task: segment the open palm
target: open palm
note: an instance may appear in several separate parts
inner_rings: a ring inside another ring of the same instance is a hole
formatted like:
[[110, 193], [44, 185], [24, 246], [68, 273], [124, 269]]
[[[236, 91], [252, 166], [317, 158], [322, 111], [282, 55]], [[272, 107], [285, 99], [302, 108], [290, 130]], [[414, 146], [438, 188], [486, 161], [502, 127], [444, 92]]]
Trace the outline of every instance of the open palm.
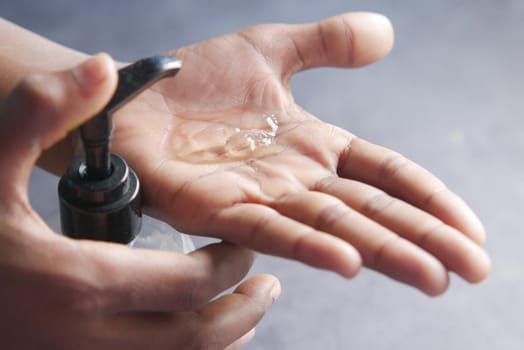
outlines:
[[489, 260], [480, 246], [485, 236], [481, 224], [468, 207], [431, 174], [393, 151], [368, 143], [341, 129], [317, 119], [295, 104], [290, 89], [290, 78], [294, 73], [319, 66], [353, 67], [368, 64], [387, 54], [392, 44], [392, 33], [389, 23], [381, 17], [367, 14], [349, 14], [306, 25], [262, 25], [171, 52], [183, 61], [183, 68], [176, 77], [156, 84], [115, 115], [114, 150], [125, 157], [141, 178], [147, 209], [182, 231], [194, 234], [212, 236], [247, 246], [261, 252], [294, 259], [350, 277], [356, 274], [361, 263], [433, 295], [443, 292], [448, 284], [448, 272], [453, 271], [472, 283], [482, 280], [489, 272]]

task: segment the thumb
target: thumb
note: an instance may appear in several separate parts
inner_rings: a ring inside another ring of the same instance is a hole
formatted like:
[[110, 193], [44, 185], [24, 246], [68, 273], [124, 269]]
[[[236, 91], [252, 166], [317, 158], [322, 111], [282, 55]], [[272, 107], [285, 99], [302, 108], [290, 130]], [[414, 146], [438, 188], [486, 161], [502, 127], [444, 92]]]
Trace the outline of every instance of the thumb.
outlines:
[[392, 25], [387, 18], [379, 14], [362, 12], [353, 12], [331, 17], [318, 22], [294, 25], [269, 25], [252, 27], [244, 31], [243, 35], [271, 61], [284, 81], [288, 79], [295, 73], [312, 68], [327, 66], [336, 67], [359, 67], [375, 62], [388, 54], [393, 46], [394, 37]]
[[291, 74], [306, 69], [324, 66], [347, 67], [358, 67], [373, 63], [387, 55], [393, 47], [394, 37], [392, 25], [386, 17], [380, 14], [363, 12], [353, 12], [325, 19], [319, 22], [295, 26], [291, 28], [289, 34], [295, 44], [297, 57], [302, 62], [284, 68], [289, 69]]
[[23, 80], [3, 102], [0, 106], [0, 147], [3, 151], [0, 157], [0, 186], [26, 185], [33, 166], [40, 155], [100, 110], [110, 99], [116, 87], [117, 81], [117, 75], [115, 66], [111, 58], [106, 54], [99, 54], [70, 70], [51, 73], [34, 74]]

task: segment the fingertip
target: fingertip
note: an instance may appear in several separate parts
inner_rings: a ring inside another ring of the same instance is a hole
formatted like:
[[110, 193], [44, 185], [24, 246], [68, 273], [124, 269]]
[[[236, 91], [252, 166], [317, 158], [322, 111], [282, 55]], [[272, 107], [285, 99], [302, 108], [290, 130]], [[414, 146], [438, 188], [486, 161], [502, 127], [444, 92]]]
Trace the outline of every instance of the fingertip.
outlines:
[[282, 291], [280, 282], [276, 277], [269, 275], [267, 276], [270, 276], [273, 281], [271, 282], [273, 283], [271, 288], [270, 291], [270, 295], [272, 303], [272, 304], [276, 302], [280, 296]]
[[107, 53], [99, 53], [80, 64], [71, 70], [72, 77], [79, 89], [80, 96], [84, 99], [85, 108], [89, 110], [87, 114], [95, 115], [102, 107], [108, 103], [116, 88], [118, 81], [117, 69], [113, 60]]
[[361, 270], [362, 264], [362, 258], [359, 252], [352, 246], [348, 245], [344, 248], [345, 251], [342, 257], [343, 258], [343, 262], [338, 270], [339, 274], [343, 277], [347, 279], [351, 279], [357, 276]]
[[486, 239], [486, 232], [485, 228], [480, 219], [466, 202], [460, 197], [454, 193], [449, 191], [449, 195], [456, 198], [457, 205], [456, 216], [457, 227], [462, 231], [479, 246], [484, 246]]
[[352, 33], [351, 38], [353, 41], [352, 45], [353, 49], [351, 53], [352, 57], [351, 62], [351, 66], [361, 66], [369, 64], [381, 59], [389, 54], [393, 47], [394, 43], [394, 31], [391, 21], [385, 16], [381, 14], [368, 12], [356, 12], [343, 15], [343, 20], [348, 30]]
[[453, 192], [446, 188], [442, 190], [434, 193], [427, 204], [428, 210], [433, 214], [449, 225], [455, 228], [464, 234], [479, 246], [483, 246], [486, 239], [486, 231], [482, 223], [479, 218], [463, 199]]
[[449, 285], [449, 275], [447, 269], [440, 261], [417, 246], [408, 241], [399, 238], [390, 241], [386, 243], [375, 257], [371, 266], [377, 270], [394, 279], [412, 286], [418, 289], [424, 293], [431, 296], [436, 296], [445, 292]]
[[[486, 279], [491, 271], [491, 261], [488, 255], [482, 250], [478, 249], [475, 253], [470, 254], [467, 258], [468, 262], [465, 263], [465, 268], [461, 271], [454, 272], [470, 283], [475, 284], [480, 283]], [[428, 295], [434, 297], [441, 295], [448, 289], [450, 283], [448, 274], [446, 272], [446, 280], [441, 282], [427, 284], [427, 288], [421, 288], [422, 291]]]
[[[468, 255], [463, 257], [463, 261], [460, 268], [459, 266], [455, 272], [455, 273], [470, 283], [475, 284], [479, 283], [486, 279], [491, 270], [491, 261], [488, 255], [484, 251], [477, 247], [477, 249], [471, 249]], [[446, 292], [450, 284], [449, 274], [444, 270], [433, 269], [434, 271], [432, 278], [428, 278], [419, 287], [423, 292], [430, 296], [438, 296]]]
[[450, 280], [448, 272], [441, 272], [437, 274], [436, 273], [433, 279], [431, 279], [421, 287], [419, 288], [422, 292], [431, 297], [436, 297], [441, 295], [445, 293], [448, 289], [450, 284]]
[[111, 78], [116, 74], [113, 74], [115, 67], [112, 59], [108, 54], [100, 53], [90, 58], [72, 69], [71, 73], [72, 73], [74, 80], [83, 91], [89, 92], [100, 84], [105, 80], [115, 80]]
[[335, 272], [344, 277], [349, 279], [355, 277], [359, 272], [362, 265], [362, 258], [359, 252], [350, 244], [339, 238], [323, 232], [317, 231], [313, 234], [305, 236], [299, 241], [300, 244], [295, 245], [293, 257], [311, 266]]
[[[312, 68], [329, 66], [336, 67], [357, 67], [370, 64], [384, 57], [391, 51], [394, 41], [393, 27], [388, 18], [380, 14], [364, 12], [351, 12], [308, 24], [288, 26], [283, 29], [280, 26], [272, 37], [271, 42], [265, 42], [265, 38], [256, 32], [256, 27], [251, 35], [263, 43], [262, 49], [269, 47], [267, 54], [275, 62], [281, 62], [280, 71], [285, 79], [300, 71]], [[279, 36], [283, 36], [288, 40], [275, 40]]]
[[445, 268], [440, 264], [435, 264], [429, 269], [428, 269], [425, 275], [419, 282], [415, 287], [427, 295], [431, 297], [436, 297], [441, 295], [445, 293], [448, 289], [450, 285], [450, 278], [449, 274]]
[[[392, 23], [388, 17], [382, 14], [373, 12], [356, 12], [352, 14], [354, 14], [357, 19], [354, 19], [364, 22], [366, 26], [373, 29], [378, 40], [379, 40], [383, 43], [388, 44], [387, 46], [390, 50], [393, 46], [394, 40], [394, 29]], [[351, 16], [352, 12], [347, 15]]]
[[351, 245], [345, 242], [337, 249], [331, 249], [332, 262], [332, 266], [328, 268], [337, 272], [343, 277], [347, 279], [351, 279], [358, 275], [361, 269], [363, 263], [362, 258], [358, 250]]
[[[41, 115], [54, 120], [56, 129], [48, 128], [48, 138], [42, 136], [42, 146], [46, 148], [57, 142], [66, 133], [76, 128], [100, 111], [110, 100], [116, 88], [118, 77], [114, 62], [108, 54], [102, 53], [91, 57], [70, 70], [47, 75], [48, 79], [54, 81], [55, 88], [61, 93], [55, 93], [49, 103], [53, 106], [47, 114], [41, 112]], [[41, 111], [46, 110], [42, 106]], [[44, 124], [50, 126], [49, 122]]]
[[31, 168], [44, 151], [51, 147], [66, 136], [69, 132], [97, 113], [110, 99], [116, 87], [117, 81], [117, 73], [112, 60], [107, 54], [100, 54], [89, 59], [74, 68], [58, 72], [42, 72], [29, 75], [19, 83], [5, 100], [2, 113], [6, 115], [2, 129], [2, 148], [24, 165], [12, 171], [18, 172], [18, 177], [26, 181]]
[[485, 245], [487, 234], [484, 226], [480, 219], [468, 205], [463, 201], [465, 216], [468, 220], [463, 224], [463, 229], [474, 242], [481, 247]]
[[383, 49], [382, 57], [390, 53], [394, 46], [395, 38], [393, 25], [389, 18], [384, 15], [376, 13], [372, 13], [372, 21], [374, 21], [377, 28], [381, 28], [376, 33], [380, 33], [382, 45], [381, 46]]
[[470, 267], [468, 272], [461, 275], [469, 282], [475, 284], [479, 283], [483, 281], [487, 278], [491, 271], [491, 260], [487, 254], [482, 249], [478, 249], [468, 257]]
[[[418, 262], [413, 262], [411, 267], [407, 267], [408, 275], [410, 269], [418, 272], [413, 272], [411, 276], [407, 277], [406, 281], [411, 284], [430, 297], [436, 297], [445, 293], [448, 289], [450, 285], [450, 275], [447, 269], [439, 260], [432, 256], [424, 253], [424, 255], [419, 257]], [[418, 250], [418, 248], [414, 248], [414, 250]]]
[[266, 305], [266, 309], [276, 302], [280, 296], [282, 291], [280, 282], [275, 276], [268, 274], [260, 274], [250, 278], [250, 279], [241, 284], [235, 289], [235, 293], [244, 294], [250, 296], [258, 296], [266, 300], [265, 305]]
[[280, 282], [277, 277], [270, 274], [259, 274], [250, 278], [250, 279], [238, 286], [235, 292], [246, 292], [250, 293], [254, 291], [265, 290], [269, 294], [273, 294], [277, 297], [281, 291], [281, 287]]

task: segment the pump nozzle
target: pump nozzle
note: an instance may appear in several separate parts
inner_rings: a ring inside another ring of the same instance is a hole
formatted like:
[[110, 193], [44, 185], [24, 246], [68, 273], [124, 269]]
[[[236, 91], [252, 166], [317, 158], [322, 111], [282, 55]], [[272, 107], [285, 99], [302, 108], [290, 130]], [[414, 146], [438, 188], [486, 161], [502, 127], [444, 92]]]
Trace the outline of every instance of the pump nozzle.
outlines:
[[181, 67], [181, 61], [171, 56], [152, 56], [138, 61], [118, 71], [119, 82], [115, 93], [110, 101], [102, 111], [80, 127], [82, 140], [84, 145], [85, 155], [77, 158], [71, 163], [66, 173], [60, 180], [58, 189], [60, 202], [61, 224], [63, 233], [71, 237], [104, 240], [125, 243], [130, 242], [139, 232], [141, 225], [141, 205], [139, 180], [134, 172], [121, 157], [111, 153], [111, 142], [113, 130], [112, 114], [118, 109], [145, 89], [160, 79], [175, 75]]
[[113, 132], [112, 114], [126, 103], [155, 82], [163, 78], [175, 75], [181, 67], [181, 61], [171, 56], [152, 56], [138, 61], [124, 68], [120, 69], [118, 73], [119, 81], [116, 91], [110, 101], [100, 113], [81, 126], [81, 136], [84, 146], [86, 158], [86, 173], [89, 179], [94, 180], [104, 179], [111, 174], [110, 145]]

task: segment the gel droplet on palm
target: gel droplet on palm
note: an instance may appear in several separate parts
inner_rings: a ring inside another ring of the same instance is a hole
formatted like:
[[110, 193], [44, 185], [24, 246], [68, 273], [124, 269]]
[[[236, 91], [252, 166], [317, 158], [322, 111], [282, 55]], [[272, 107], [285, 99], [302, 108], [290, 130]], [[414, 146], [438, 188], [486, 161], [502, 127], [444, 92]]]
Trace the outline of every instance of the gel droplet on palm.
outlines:
[[[204, 115], [200, 117], [193, 115], [185, 117], [192, 120], [191, 127], [187, 127], [183, 122], [175, 127], [177, 134], [170, 139], [173, 155], [178, 159], [191, 163], [206, 164], [213, 164], [234, 161], [242, 161], [280, 151], [275, 142], [279, 125], [277, 114], [271, 113], [235, 112], [237, 113], [217, 112], [210, 115]], [[193, 120], [201, 120], [196, 122]]]
[[[277, 118], [275, 114], [263, 114], [255, 117], [248, 125], [252, 124], [245, 128], [235, 128], [235, 134], [228, 139], [226, 143], [226, 152], [233, 156], [240, 156], [250, 152], [255, 152], [258, 148], [272, 145], [279, 126]], [[244, 119], [242, 124], [244, 124], [246, 118], [242, 118]]]

